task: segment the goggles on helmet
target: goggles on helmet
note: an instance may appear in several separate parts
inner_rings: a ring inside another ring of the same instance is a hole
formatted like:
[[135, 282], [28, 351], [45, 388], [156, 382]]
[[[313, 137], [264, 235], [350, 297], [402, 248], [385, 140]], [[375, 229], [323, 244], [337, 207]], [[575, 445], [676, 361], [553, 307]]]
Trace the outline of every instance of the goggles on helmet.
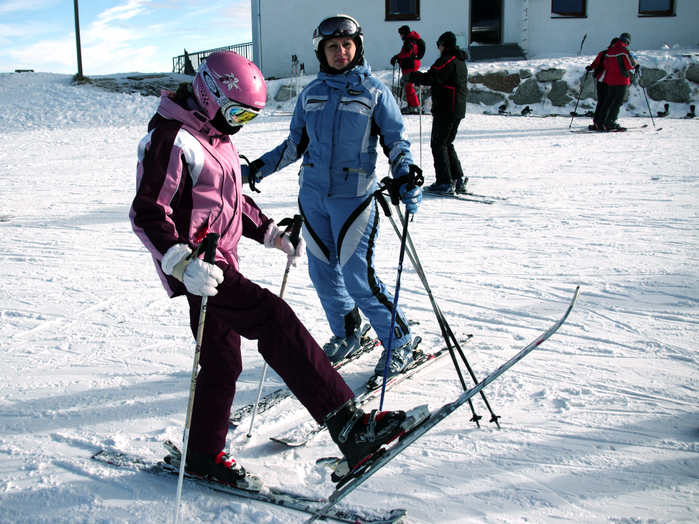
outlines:
[[361, 33], [361, 29], [354, 19], [343, 17], [333, 17], [324, 20], [314, 29], [313, 39], [320, 37], [325, 38], [340, 36], [355, 36]]
[[230, 101], [221, 106], [221, 111], [227, 123], [232, 126], [241, 126], [249, 122], [255, 118], [260, 114], [261, 110], [242, 105], [234, 101]]

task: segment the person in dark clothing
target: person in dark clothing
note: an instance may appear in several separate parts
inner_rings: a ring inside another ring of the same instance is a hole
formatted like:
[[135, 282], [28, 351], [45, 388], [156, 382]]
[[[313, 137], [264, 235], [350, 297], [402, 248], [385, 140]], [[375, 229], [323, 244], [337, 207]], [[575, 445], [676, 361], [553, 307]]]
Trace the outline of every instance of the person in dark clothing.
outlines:
[[601, 79], [602, 75], [604, 72], [604, 62], [607, 52], [612, 46], [618, 42], [619, 38], [613, 38], [607, 49], [600, 52], [592, 63], [586, 67], [587, 72], [593, 71], [593, 77], [597, 80], [596, 84], [597, 96], [597, 103], [593, 119], [593, 124], [589, 126], [589, 130], [597, 130], [604, 124], [599, 120], [599, 116], [606, 100], [607, 86]]
[[468, 73], [466, 62], [467, 53], [456, 45], [456, 36], [451, 32], [446, 32], [439, 37], [437, 45], [441, 55], [426, 73], [414, 72], [401, 76], [401, 83], [411, 82], [415, 84], [431, 86], [433, 120], [430, 145], [432, 150], [436, 179], [434, 183], [424, 190], [429, 192], [452, 194], [456, 192], [465, 194], [468, 178], [464, 177], [461, 164], [453, 145], [459, 125], [466, 112], [466, 104]]
[[607, 93], [604, 104], [600, 112], [599, 121], [602, 127], [598, 127], [598, 131], [625, 131], [625, 129], [616, 122], [623, 102], [627, 95], [631, 77], [631, 71], [638, 68], [638, 64], [627, 48], [631, 41], [631, 34], [623, 33], [619, 38], [618, 42], [609, 48], [606, 54], [604, 62], [604, 70], [601, 79], [607, 86]]
[[[401, 69], [402, 75], [419, 70], [421, 64], [417, 57], [418, 55], [418, 42], [420, 35], [416, 32], [410, 30], [409, 26], [405, 25], [400, 27], [398, 31], [403, 43], [402, 49], [398, 54], [393, 56], [390, 61], [392, 66], [398, 63]], [[419, 101], [413, 83], [407, 82], [404, 88], [406, 96], [407, 108], [401, 110], [405, 114], [418, 114], [419, 110]]]

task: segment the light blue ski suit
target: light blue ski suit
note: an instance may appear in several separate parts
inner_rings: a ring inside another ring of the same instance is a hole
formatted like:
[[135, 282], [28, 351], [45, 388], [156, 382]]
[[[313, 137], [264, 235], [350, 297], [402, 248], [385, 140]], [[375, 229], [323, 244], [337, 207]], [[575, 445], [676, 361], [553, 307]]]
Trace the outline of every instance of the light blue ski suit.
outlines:
[[[310, 275], [334, 335], [345, 339], [360, 327], [361, 321], [357, 308], [366, 316], [384, 345], [388, 342], [393, 301], [392, 295], [376, 274], [374, 263], [374, 248], [378, 233], [380, 215], [373, 194], [378, 187], [376, 169], [378, 139], [389, 159], [392, 176], [396, 178], [409, 173], [409, 165], [413, 163], [406, 131], [400, 111], [390, 91], [382, 82], [371, 76], [370, 67], [365, 63], [347, 72], [333, 75], [322, 72], [301, 93], [292, 117], [289, 136], [283, 143], [258, 159], [265, 164], [259, 168], [259, 176], [267, 176], [293, 163], [303, 156], [299, 179], [299, 208], [305, 219], [304, 232], [307, 247]], [[410, 329], [402, 312], [398, 307], [392, 347], [400, 347], [411, 339]]]

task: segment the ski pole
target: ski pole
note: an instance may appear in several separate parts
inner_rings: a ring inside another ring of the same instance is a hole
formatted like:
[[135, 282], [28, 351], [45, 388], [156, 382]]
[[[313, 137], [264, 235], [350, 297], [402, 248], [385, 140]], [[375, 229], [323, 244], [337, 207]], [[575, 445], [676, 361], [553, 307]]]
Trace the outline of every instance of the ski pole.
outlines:
[[[303, 221], [302, 215], [296, 214], [293, 219], [286, 218], [279, 223], [280, 226], [292, 225], [290, 236], [290, 240], [295, 249], [298, 244], [301, 228]], [[255, 419], [268, 366], [267, 362], [265, 361], [262, 372], [256, 399], [251, 414], [250, 428], [247, 434], [247, 438], [251, 438]], [[286, 266], [279, 295], [279, 298], [283, 298], [285, 291], [292, 262], [288, 259]]]
[[418, 89], [419, 94], [418, 96], [419, 124], [420, 143], [420, 147], [419, 151], [420, 151], [419, 157], [420, 161], [420, 165], [423, 165], [422, 160], [422, 153], [423, 147], [422, 149], [423, 144], [422, 139], [422, 105], [423, 101], [422, 92], [422, 86], [419, 86]]
[[653, 117], [648, 98], [645, 86], [644, 87], [641, 83], [642, 79], [641, 78], [640, 67], [639, 70], [639, 84], [641, 84], [642, 89], [644, 93], [645, 98], [651, 119], [654, 127], [655, 127], [654, 117]]
[[[181, 453], [174, 522], [177, 524], [178, 518], [187, 452], [195, 392], [202, 343], [208, 296], [204, 295], [201, 301], [199, 322], [198, 326], [194, 359], [192, 371], [188, 405], [187, 409], [184, 432], [183, 448]], [[198, 256], [203, 249], [205, 253], [204, 261], [210, 264], [214, 264], [219, 235], [214, 233], [209, 233], [197, 249], [194, 256]]]
[[[578, 95], [574, 110], [572, 114], [572, 116], [571, 121], [569, 125], [569, 130], [571, 127], [574, 119], [577, 114], [577, 109], [585, 84], [586, 79], [589, 73], [590, 72], [586, 70], [586, 72], [583, 78], [579, 95]], [[599, 99], [597, 103], [600, 103]]]
[[[424, 269], [421, 264], [415, 247], [409, 234], [407, 238], [408, 246], [408, 256], [412, 263], [428, 295], [434, 311], [444, 339], [451, 356], [458, 376], [464, 390], [467, 389], [464, 379], [454, 353], [451, 342], [453, 341], [454, 346], [459, 353], [473, 381], [477, 384], [478, 380], [440, 308], [429, 285]], [[383, 194], [377, 191], [376, 195], [386, 215], [392, 224], [396, 234], [400, 236], [400, 232], [393, 218], [389, 207], [384, 198]], [[483, 392], [481, 392], [481, 397], [485, 404], [491, 415], [490, 422], [495, 422], [500, 430], [500, 426], [498, 420], [500, 417], [495, 414]], [[473, 416], [472, 420], [480, 427], [479, 421], [481, 417], [475, 413], [475, 408], [469, 399], [469, 403]]]
[[[410, 214], [406, 207], [404, 225], [400, 248], [396, 285], [391, 316], [389, 335], [386, 350], [379, 411], [382, 411], [385, 394], [385, 389], [391, 356], [394, 330], [396, 319], [400, 289], [400, 280], [402, 272], [405, 253], [406, 242], [408, 233], [408, 221]], [[408, 190], [412, 189], [423, 181], [421, 168], [412, 164], [408, 175], [407, 188]], [[399, 188], [395, 186], [402, 183], [388, 177], [383, 182], [389, 190], [393, 203], [398, 206], [399, 196]]]

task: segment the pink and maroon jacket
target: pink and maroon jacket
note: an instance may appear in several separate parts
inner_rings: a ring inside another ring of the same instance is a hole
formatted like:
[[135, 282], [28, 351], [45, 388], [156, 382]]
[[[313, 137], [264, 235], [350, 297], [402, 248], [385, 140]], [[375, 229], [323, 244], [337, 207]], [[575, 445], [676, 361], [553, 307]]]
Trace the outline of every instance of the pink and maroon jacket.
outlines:
[[272, 220], [266, 217], [251, 198], [243, 194], [239, 155], [229, 136], [218, 132], [199, 110], [193, 98], [189, 98], [189, 108], [183, 108], [172, 100], [173, 93], [162, 90], [160, 106], [149, 124], [148, 133], [138, 144], [137, 191], [130, 212], [130, 219], [134, 231], [152, 255], [163, 285], [170, 296], [177, 296], [185, 291], [184, 285], [172, 277], [163, 274], [159, 265], [163, 255], [174, 245], [184, 243], [192, 247], [198, 244], [208, 232], [220, 234], [216, 260], [219, 265], [229, 265], [238, 270], [237, 246], [242, 235], [263, 243], [264, 235]]

